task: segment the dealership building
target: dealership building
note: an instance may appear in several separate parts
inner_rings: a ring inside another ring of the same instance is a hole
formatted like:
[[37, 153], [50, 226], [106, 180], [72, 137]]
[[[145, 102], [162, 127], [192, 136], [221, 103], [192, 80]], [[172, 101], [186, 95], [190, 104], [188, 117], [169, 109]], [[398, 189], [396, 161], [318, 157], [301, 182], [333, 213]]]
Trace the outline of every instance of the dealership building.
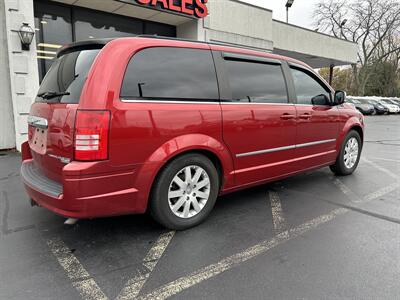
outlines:
[[[300, 27], [274, 20], [272, 11], [235, 0], [48, 0], [0, 0], [0, 122], [0, 149], [20, 148], [21, 143], [27, 139], [27, 119], [31, 105], [41, 80], [50, 66], [59, 48], [74, 41], [102, 38], [135, 36], [139, 34], [164, 36], [226, 44], [279, 54], [302, 60], [314, 68], [345, 65], [357, 63], [357, 45], [353, 43]], [[34, 33], [33, 41], [29, 44], [29, 29]]]

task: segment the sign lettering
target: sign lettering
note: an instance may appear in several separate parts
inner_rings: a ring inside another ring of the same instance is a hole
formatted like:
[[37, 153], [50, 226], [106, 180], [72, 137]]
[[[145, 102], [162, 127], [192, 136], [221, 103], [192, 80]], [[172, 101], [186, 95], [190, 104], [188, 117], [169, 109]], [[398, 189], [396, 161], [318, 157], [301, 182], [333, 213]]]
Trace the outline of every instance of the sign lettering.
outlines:
[[206, 4], [209, 0], [135, 0], [138, 4], [146, 6], [154, 7], [172, 11], [180, 13], [187, 15], [194, 16], [198, 18], [205, 18], [208, 14], [208, 9]]

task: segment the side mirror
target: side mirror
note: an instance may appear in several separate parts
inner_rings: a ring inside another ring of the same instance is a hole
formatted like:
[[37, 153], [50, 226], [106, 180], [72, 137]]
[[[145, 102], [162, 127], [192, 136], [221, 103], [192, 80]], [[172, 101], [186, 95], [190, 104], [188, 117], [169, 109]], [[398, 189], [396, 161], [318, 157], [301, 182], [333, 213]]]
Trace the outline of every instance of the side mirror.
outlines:
[[322, 94], [318, 95], [312, 98], [311, 101], [313, 105], [329, 105], [330, 103], [329, 99], [326, 95]]
[[337, 91], [335, 92], [334, 103], [336, 105], [340, 105], [344, 103], [346, 99], [346, 92], [342, 91]]

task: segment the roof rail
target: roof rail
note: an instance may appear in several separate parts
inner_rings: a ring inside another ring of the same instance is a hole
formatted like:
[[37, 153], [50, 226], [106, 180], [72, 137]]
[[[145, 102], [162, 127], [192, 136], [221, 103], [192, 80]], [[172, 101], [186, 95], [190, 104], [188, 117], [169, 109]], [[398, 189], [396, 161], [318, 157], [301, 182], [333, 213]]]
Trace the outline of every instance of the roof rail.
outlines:
[[148, 34], [140, 34], [133, 37], [146, 38], [151, 38], [165, 40], [171, 40], [188, 42], [213, 45], [221, 46], [225, 46], [237, 48], [252, 50], [260, 51], [264, 49], [258, 48], [242, 45], [233, 44], [221, 42], [214, 42], [216, 41], [211, 42], [194, 40], [174, 37], [170, 37], [160, 36], [156, 34], [152, 35]]
[[[119, 38], [92, 39], [78, 42], [74, 42], [70, 44], [63, 46], [57, 53], [57, 57], [59, 57], [70, 52], [82, 49], [97, 49], [101, 48], [109, 42], [113, 40]], [[194, 40], [181, 38], [160, 36], [155, 34], [153, 35], [143, 34], [132, 36], [138, 38], [148, 38], [164, 40], [171, 40], [187, 42], [205, 44], [211, 45], [224, 46], [238, 48], [250, 50], [261, 51], [265, 49], [246, 46], [221, 42], [210, 42]]]

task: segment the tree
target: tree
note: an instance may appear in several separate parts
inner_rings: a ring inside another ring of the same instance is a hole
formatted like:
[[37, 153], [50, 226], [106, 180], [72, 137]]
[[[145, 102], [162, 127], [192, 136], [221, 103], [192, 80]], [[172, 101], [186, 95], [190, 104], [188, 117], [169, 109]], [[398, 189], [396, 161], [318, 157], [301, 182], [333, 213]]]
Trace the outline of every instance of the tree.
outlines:
[[[332, 87], [336, 90], [343, 90], [352, 93], [352, 69], [350, 68], [345, 69], [335, 68], [333, 74]], [[328, 68], [323, 68], [319, 70], [319, 73], [328, 83], [330, 74], [330, 69]]]
[[395, 95], [399, 95], [400, 89], [397, 71], [395, 64], [388, 61], [383, 61], [381, 62], [376, 62], [372, 65], [368, 67], [369, 71], [372, 75], [366, 85], [366, 95], [377, 95], [389, 97]]
[[352, 66], [353, 72], [353, 89], [357, 94], [364, 95], [366, 91], [366, 86], [373, 74], [371, 66], [377, 63], [387, 62], [395, 64], [396, 71], [399, 67], [400, 51], [400, 1], [392, 0], [355, 0], [351, 1], [337, 0], [322, 0], [316, 5], [314, 13], [315, 23], [320, 31], [332, 34], [336, 37], [342, 38], [359, 44], [358, 63]]

